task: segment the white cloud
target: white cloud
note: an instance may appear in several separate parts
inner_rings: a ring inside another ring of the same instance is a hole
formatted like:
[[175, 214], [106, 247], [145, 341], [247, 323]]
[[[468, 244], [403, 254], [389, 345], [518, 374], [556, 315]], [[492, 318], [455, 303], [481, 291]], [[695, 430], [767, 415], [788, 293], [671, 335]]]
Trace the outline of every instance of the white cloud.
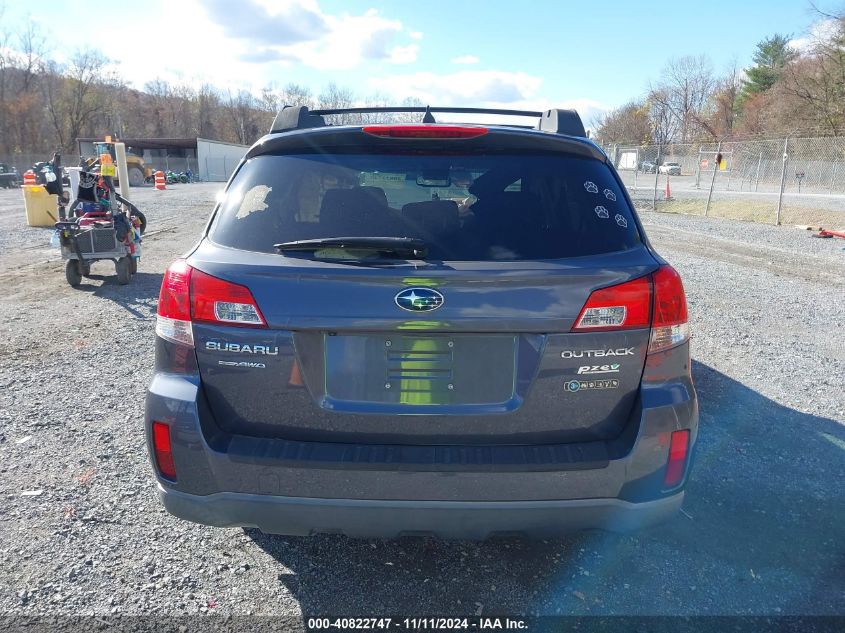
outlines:
[[802, 53], [810, 52], [814, 45], [820, 42], [826, 42], [831, 40], [838, 32], [840, 27], [838, 20], [831, 18], [824, 18], [813, 23], [805, 34], [800, 37], [790, 40], [788, 44], [792, 49]]
[[413, 39], [417, 40], [421, 40], [423, 37], [423, 33], [418, 31], [409, 31], [408, 35]]
[[415, 62], [417, 58], [419, 50], [419, 46], [416, 44], [411, 44], [407, 46], [396, 46], [391, 49], [388, 61], [393, 64], [409, 64]]
[[370, 86], [400, 99], [416, 98], [426, 103], [460, 106], [477, 104], [481, 102], [502, 102], [509, 103], [530, 98], [535, 95], [542, 82], [541, 78], [524, 73], [492, 71], [463, 71], [447, 74], [438, 74], [430, 72], [422, 72], [369, 79]]
[[359, 15], [344, 13], [335, 15], [323, 12], [316, 0], [288, 0], [270, 3], [270, 0], [245, 0], [238, 6], [238, 18], [233, 20], [231, 3], [226, 0], [199, 0], [210, 20], [221, 27], [226, 36], [249, 48], [241, 57], [242, 60], [260, 64], [274, 61], [297, 62], [321, 70], [348, 70], [368, 61], [384, 61], [394, 64], [409, 64], [416, 61], [419, 50], [418, 44], [401, 42], [403, 38], [416, 39], [423, 34], [408, 31], [401, 21], [384, 17], [374, 8]]
[[480, 59], [476, 56], [472, 55], [463, 55], [451, 59], [451, 63], [459, 65], [470, 65], [479, 63]]
[[[533, 111], [541, 112], [553, 108], [576, 109], [586, 127], [598, 116], [612, 108], [608, 105], [588, 98], [573, 98], [558, 99], [539, 94], [542, 83], [542, 78], [522, 73], [514, 73], [502, 71], [468, 71], [440, 74], [425, 72], [370, 79], [370, 87], [386, 94], [392, 101], [399, 103], [409, 97], [420, 99], [423, 103], [435, 106], [471, 107]], [[438, 121], [457, 121], [475, 123], [494, 123], [524, 125], [534, 125], [536, 121], [532, 118], [517, 116], [475, 115], [442, 113], [436, 115]]]

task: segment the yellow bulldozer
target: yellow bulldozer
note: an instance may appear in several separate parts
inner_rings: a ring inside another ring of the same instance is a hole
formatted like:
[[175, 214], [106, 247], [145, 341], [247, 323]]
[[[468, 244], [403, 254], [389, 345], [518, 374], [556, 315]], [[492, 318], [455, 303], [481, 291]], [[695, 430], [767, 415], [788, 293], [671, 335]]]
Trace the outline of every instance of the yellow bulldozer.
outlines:
[[[151, 167], [145, 166], [143, 158], [132, 152], [132, 148], [127, 148], [126, 157], [129, 185], [134, 187], [142, 185], [152, 179], [155, 170]], [[89, 167], [101, 159], [104, 154], [111, 156], [112, 162], [116, 160], [115, 143], [109, 136], [103, 141], [94, 143], [95, 156], [87, 159], [83, 159], [85, 165]], [[120, 180], [115, 172], [114, 180], [116, 183]]]

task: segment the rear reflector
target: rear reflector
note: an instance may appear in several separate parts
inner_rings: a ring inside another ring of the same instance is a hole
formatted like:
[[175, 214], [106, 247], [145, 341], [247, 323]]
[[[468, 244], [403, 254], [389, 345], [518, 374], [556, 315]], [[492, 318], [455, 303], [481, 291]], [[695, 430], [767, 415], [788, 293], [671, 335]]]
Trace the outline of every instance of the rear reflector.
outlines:
[[651, 283], [647, 276], [614, 286], [597, 290], [592, 293], [581, 312], [572, 329], [573, 332], [618, 330], [649, 327], [651, 306]]
[[252, 327], [265, 327], [266, 323], [250, 291], [247, 287], [220, 279], [194, 269], [191, 278], [191, 313], [192, 321]]
[[159, 470], [162, 476], [171, 480], [176, 480], [176, 471], [171, 448], [170, 426], [160, 422], [153, 422], [152, 428], [155, 459]]
[[463, 139], [479, 137], [488, 133], [488, 128], [476, 126], [462, 126], [432, 125], [427, 125], [372, 125], [363, 127], [363, 132], [369, 135], [388, 138], [438, 139]]
[[688, 453], [690, 430], [680, 430], [672, 433], [670, 443], [669, 456], [664, 479], [664, 488], [672, 488], [680, 484], [683, 478], [686, 467]]
[[652, 274], [654, 293], [654, 305], [651, 336], [648, 351], [651, 353], [669, 349], [689, 340], [690, 336], [687, 307], [683, 285], [679, 275], [671, 266], [664, 265]]

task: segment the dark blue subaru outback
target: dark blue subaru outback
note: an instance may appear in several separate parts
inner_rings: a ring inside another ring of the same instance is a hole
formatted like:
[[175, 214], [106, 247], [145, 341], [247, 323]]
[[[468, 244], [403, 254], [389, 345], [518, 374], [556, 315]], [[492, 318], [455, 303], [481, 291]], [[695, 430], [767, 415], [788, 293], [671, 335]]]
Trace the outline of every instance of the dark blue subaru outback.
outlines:
[[301, 108], [282, 109], [270, 132], [247, 151], [198, 245], [166, 270], [158, 306], [155, 373], [146, 400], [146, 433], [162, 503], [175, 516], [213, 526], [252, 526], [271, 533], [304, 535], [325, 532], [362, 536], [429, 534], [458, 538], [482, 538], [498, 533], [548, 535], [581, 528], [631, 530], [670, 518], [681, 506], [697, 432], [698, 408], [691, 376], [686, 300], [679, 276], [651, 247], [619, 177], [573, 111], [483, 111], [536, 118], [536, 127], [437, 124], [431, 112], [476, 113], [476, 109], [430, 108], [421, 124], [327, 125], [325, 117], [339, 112]]

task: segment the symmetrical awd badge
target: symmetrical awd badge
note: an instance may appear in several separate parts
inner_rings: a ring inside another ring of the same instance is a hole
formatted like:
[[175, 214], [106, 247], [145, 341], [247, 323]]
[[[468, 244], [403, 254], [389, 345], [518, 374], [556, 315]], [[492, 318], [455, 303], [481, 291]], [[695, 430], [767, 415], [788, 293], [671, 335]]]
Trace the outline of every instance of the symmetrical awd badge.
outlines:
[[437, 291], [430, 288], [420, 287], [414, 287], [403, 290], [395, 296], [395, 302], [397, 306], [404, 310], [414, 312], [423, 312], [435, 310], [441, 306], [444, 302], [444, 298], [442, 294]]

